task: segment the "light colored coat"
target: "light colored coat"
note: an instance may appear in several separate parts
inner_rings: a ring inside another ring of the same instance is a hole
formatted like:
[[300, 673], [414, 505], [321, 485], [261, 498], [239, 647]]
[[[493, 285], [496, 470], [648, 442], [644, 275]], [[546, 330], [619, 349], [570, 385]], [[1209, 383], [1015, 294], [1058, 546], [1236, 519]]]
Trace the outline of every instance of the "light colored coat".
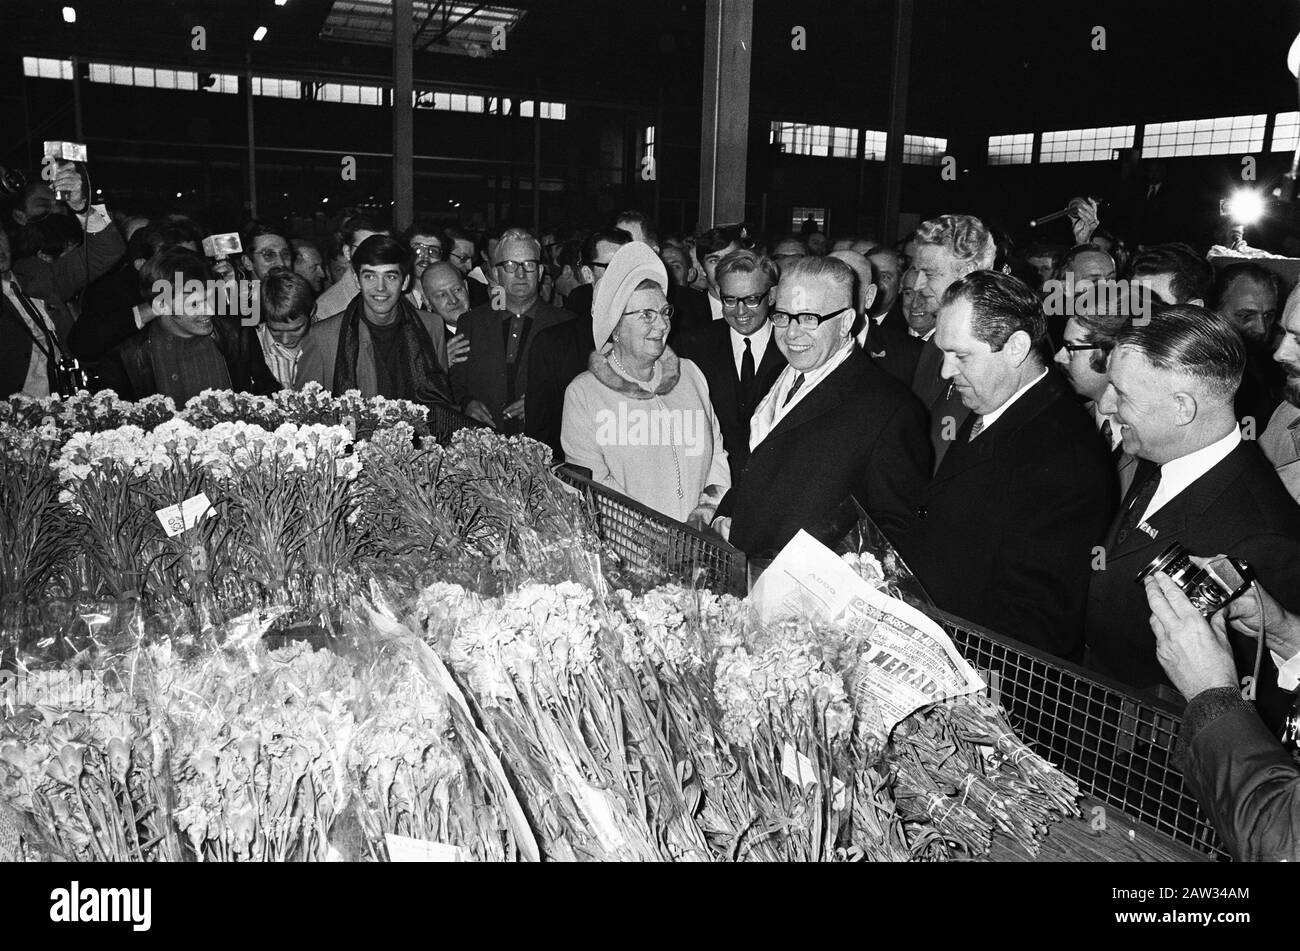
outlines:
[[[587, 369], [568, 386], [565, 396], [561, 440], [567, 462], [590, 469], [593, 479], [673, 519], [684, 521], [701, 503], [716, 505], [731, 484], [730, 470], [720, 428], [709, 397], [708, 384], [702, 372], [689, 360], [679, 359], [669, 347], [661, 358], [662, 380], [653, 395], [617, 374], [602, 353], [593, 353]], [[721, 488], [706, 497], [706, 488]]]
[[1266, 429], [1259, 439], [1260, 448], [1275, 468], [1289, 494], [1300, 503], [1300, 408], [1284, 401], [1273, 414]]

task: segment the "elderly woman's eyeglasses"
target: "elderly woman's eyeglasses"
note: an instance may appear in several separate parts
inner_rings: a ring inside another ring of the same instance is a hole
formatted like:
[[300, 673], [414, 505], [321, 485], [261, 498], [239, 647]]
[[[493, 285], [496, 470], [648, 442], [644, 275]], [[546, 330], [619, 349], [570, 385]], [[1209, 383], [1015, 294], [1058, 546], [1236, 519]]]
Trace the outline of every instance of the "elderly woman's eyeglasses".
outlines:
[[840, 315], [852, 309], [849, 307], [845, 307], [826, 314], [806, 313], [792, 314], [782, 311], [776, 311], [771, 314], [770, 319], [776, 328], [785, 329], [792, 321], [796, 321], [802, 329], [811, 331], [816, 329], [824, 322]]
[[500, 261], [497, 266], [504, 270], [508, 274], [515, 274], [521, 270], [527, 274], [533, 274], [537, 272], [539, 265], [539, 261], [535, 260], [516, 261], [512, 260]]
[[734, 309], [743, 304], [746, 309], [753, 310], [760, 306], [763, 301], [768, 297], [767, 293], [763, 293], [744, 297], [724, 296], [720, 298], [722, 306], [727, 309]]
[[657, 310], [649, 308], [637, 311], [630, 311], [624, 312], [622, 316], [635, 316], [645, 325], [650, 326], [654, 324], [658, 318], [662, 317], [667, 322], [671, 323], [671, 319], [675, 312], [673, 305], [667, 305], [661, 309]]

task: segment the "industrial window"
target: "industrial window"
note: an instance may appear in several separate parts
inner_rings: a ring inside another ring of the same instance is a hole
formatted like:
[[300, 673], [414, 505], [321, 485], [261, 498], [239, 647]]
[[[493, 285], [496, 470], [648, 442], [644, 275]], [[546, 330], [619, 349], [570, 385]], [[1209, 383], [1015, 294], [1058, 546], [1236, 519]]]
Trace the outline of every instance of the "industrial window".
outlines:
[[1034, 133], [1016, 133], [991, 136], [988, 140], [988, 165], [1032, 164]]
[[292, 99], [301, 99], [301, 85], [299, 81], [266, 77], [253, 77], [253, 91], [255, 95]]
[[1135, 125], [1043, 132], [1041, 142], [1040, 161], [1044, 163], [1100, 161], [1108, 161], [1117, 158], [1117, 150], [1132, 147], [1135, 134]]
[[858, 129], [776, 121], [772, 123], [770, 142], [780, 142], [783, 153], [825, 157], [856, 158]]
[[947, 138], [912, 135], [904, 135], [903, 162], [907, 164], [928, 165], [940, 165], [947, 148]]
[[1267, 115], [1259, 114], [1148, 124], [1144, 126], [1143, 158], [1179, 157], [1256, 152], [1262, 149]]
[[825, 208], [795, 207], [792, 210], [792, 224], [791, 229], [792, 233], [799, 234], [805, 221], [810, 217], [814, 219], [819, 230], [825, 233], [825, 226], [826, 212]]
[[23, 57], [24, 75], [31, 78], [62, 79], [69, 80], [73, 79], [71, 61], [47, 58], [29, 57]]
[[319, 88], [317, 94], [317, 101], [347, 104], [378, 105], [384, 105], [384, 87], [366, 86], [352, 84], [322, 83]]
[[[565, 120], [567, 115], [567, 107], [564, 103], [541, 101], [540, 117], [546, 119]], [[534, 114], [534, 104], [532, 100], [525, 100], [520, 103], [520, 115], [525, 118], [532, 118]]]
[[655, 158], [655, 147], [656, 129], [654, 125], [645, 126], [644, 135], [643, 164], [645, 159], [649, 159], [652, 164]]
[[1300, 143], [1300, 112], [1278, 113], [1275, 119], [1271, 151], [1276, 152], [1290, 152], [1295, 150]]
[[865, 130], [865, 156], [866, 160], [883, 161], [885, 157], [888, 136], [885, 131]]

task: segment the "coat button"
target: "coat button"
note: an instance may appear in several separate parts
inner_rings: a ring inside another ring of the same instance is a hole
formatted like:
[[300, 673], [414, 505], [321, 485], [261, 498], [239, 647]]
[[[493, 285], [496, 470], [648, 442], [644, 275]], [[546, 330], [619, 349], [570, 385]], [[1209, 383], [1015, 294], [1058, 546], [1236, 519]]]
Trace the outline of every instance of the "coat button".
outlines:
[[927, 518], [928, 514], [928, 509], [924, 506], [919, 506], [916, 511], [918, 517], [923, 520]]

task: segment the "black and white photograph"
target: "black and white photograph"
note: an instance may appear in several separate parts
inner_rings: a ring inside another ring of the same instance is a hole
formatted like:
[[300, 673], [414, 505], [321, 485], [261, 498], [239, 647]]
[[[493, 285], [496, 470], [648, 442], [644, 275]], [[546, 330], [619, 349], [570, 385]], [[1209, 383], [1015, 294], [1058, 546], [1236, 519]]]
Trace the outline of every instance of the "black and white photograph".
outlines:
[[[1023, 904], [1050, 926], [1174, 937], [1199, 927], [1219, 941], [1295, 922], [1294, 888], [1259, 865], [1300, 859], [1300, 0], [1037, 3], [1025, 0], [0, 0], [0, 863], [25, 863], [18, 927], [192, 940], [199, 895], [236, 889], [273, 909], [332, 893], [364, 908], [386, 893], [404, 905], [469, 874], [440, 864], [497, 866], [470, 890], [541, 888], [521, 864], [618, 865], [589, 886], [550, 877], [547, 914], [590, 886], [618, 902], [659, 863], [836, 863], [849, 908], [872, 895], [958, 931]], [[740, 887], [713, 873], [689, 885], [651, 882], [658, 914]], [[375, 866], [423, 862], [415, 877]], [[315, 872], [260, 873], [273, 862]]]

